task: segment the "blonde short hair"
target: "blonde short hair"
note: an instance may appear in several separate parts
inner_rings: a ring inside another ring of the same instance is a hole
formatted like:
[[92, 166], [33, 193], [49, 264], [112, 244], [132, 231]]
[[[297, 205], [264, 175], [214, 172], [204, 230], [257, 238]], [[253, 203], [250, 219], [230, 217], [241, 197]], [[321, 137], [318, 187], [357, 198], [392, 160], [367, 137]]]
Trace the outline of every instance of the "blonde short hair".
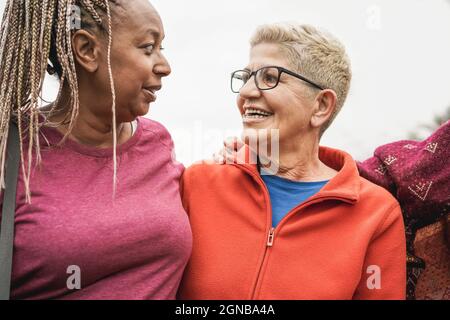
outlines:
[[252, 47], [262, 43], [271, 43], [279, 45], [282, 51], [285, 53], [290, 65], [307, 78], [325, 88], [332, 89], [337, 94], [337, 101], [335, 110], [330, 118], [321, 128], [321, 135], [331, 124], [341, 109], [344, 103], [349, 91], [352, 74], [350, 61], [346, 53], [344, 46], [333, 36], [325, 31], [321, 31], [314, 27], [309, 25], [305, 25], [285, 23], [278, 23], [276, 24], [269, 24], [258, 27], [250, 42]]

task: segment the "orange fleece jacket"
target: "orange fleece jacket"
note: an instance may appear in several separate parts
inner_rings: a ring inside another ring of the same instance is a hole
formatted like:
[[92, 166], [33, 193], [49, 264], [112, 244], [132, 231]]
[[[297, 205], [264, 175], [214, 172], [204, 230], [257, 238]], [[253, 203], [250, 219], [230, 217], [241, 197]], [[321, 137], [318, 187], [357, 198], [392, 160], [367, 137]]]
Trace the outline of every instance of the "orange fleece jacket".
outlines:
[[390, 193], [359, 176], [355, 161], [345, 152], [321, 146], [318, 158], [339, 172], [323, 189], [287, 214], [274, 230], [271, 226], [271, 207], [269, 193], [255, 165], [214, 165], [202, 164], [194, 165], [185, 171], [182, 180], [182, 197], [184, 206], [189, 215], [193, 233], [193, 252], [182, 281], [178, 295], [180, 299], [386, 299], [404, 299], [406, 283], [406, 249], [405, 234], [401, 210], [397, 201]]

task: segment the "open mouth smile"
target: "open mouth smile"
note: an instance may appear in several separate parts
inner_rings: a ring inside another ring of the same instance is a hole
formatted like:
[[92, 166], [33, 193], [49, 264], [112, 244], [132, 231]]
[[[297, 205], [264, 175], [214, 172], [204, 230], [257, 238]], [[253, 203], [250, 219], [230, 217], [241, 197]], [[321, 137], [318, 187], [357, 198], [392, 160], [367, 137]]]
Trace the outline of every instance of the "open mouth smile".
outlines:
[[248, 107], [250, 108], [245, 108], [245, 112], [242, 116], [244, 123], [256, 122], [260, 122], [265, 120], [274, 115], [274, 114], [265, 110], [253, 107]]

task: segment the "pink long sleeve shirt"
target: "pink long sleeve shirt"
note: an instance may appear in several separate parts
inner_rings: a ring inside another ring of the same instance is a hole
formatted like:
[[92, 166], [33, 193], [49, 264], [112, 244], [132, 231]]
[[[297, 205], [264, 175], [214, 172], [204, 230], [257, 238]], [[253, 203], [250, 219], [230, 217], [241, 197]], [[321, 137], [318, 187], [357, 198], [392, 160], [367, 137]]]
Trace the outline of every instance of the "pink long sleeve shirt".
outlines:
[[[179, 180], [184, 168], [173, 159], [173, 143], [167, 130], [157, 122], [139, 117], [137, 130], [131, 139], [117, 148], [118, 163], [116, 199], [112, 202], [113, 172], [113, 150], [87, 147], [70, 140], [61, 147], [42, 147], [42, 165], [33, 170], [31, 180], [32, 204], [26, 204], [23, 177], [20, 171], [17, 192], [12, 284], [12, 299], [174, 299], [182, 274], [191, 252], [192, 239], [190, 226], [179, 196]], [[53, 146], [63, 137], [56, 129], [43, 128], [42, 132]]]

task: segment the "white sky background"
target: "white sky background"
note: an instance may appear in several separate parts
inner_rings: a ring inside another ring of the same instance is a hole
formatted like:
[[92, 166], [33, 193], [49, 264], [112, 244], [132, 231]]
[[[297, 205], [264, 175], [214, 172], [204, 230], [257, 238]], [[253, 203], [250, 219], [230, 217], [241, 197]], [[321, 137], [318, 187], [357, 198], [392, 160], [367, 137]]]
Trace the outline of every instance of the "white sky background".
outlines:
[[[175, 142], [178, 159], [186, 165], [203, 158], [208, 158], [221, 147], [224, 138], [231, 135], [240, 135], [241, 121], [229, 83], [231, 71], [247, 66], [249, 49], [248, 41], [256, 26], [265, 23], [284, 21], [297, 21], [325, 28], [341, 40], [346, 47], [352, 63], [353, 77], [351, 91], [342, 111], [322, 140], [322, 144], [348, 151], [357, 159], [362, 160], [371, 155], [377, 146], [396, 140], [404, 139], [421, 124], [431, 122], [434, 115], [442, 113], [450, 103], [450, 1], [444, 0], [314, 0], [229, 0], [225, 1], [201, 0], [186, 1], [178, 0], [152, 0], [153, 4], [162, 16], [166, 34], [165, 53], [172, 67], [173, 73], [163, 81], [164, 86], [156, 103], [152, 105], [148, 116], [164, 124], [170, 131]], [[45, 89], [47, 98], [52, 97], [56, 89], [55, 81], [48, 81]], [[0, 0], [0, 12], [3, 12], [4, 0]]]

